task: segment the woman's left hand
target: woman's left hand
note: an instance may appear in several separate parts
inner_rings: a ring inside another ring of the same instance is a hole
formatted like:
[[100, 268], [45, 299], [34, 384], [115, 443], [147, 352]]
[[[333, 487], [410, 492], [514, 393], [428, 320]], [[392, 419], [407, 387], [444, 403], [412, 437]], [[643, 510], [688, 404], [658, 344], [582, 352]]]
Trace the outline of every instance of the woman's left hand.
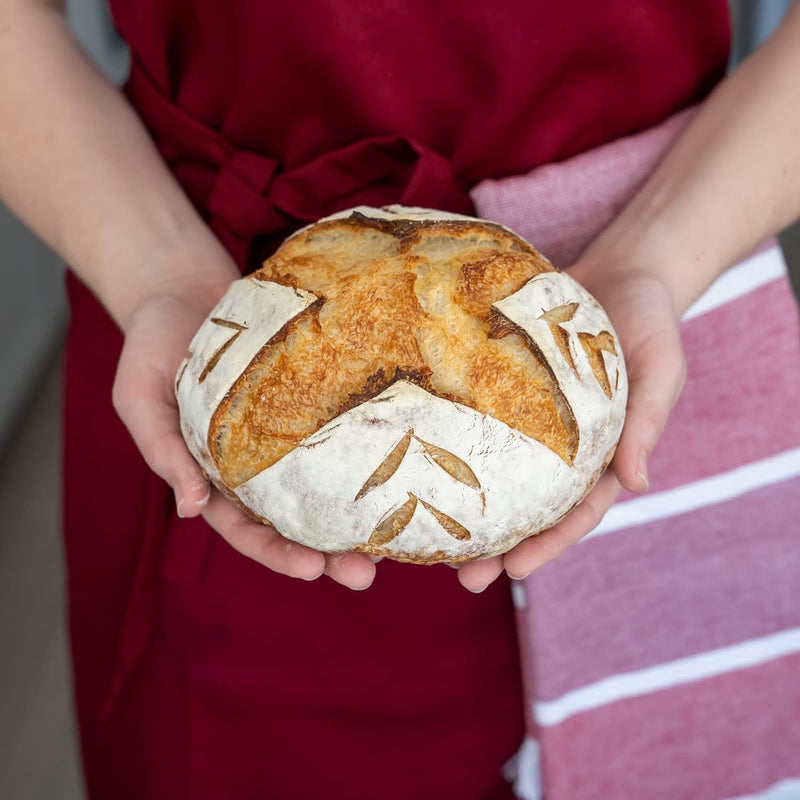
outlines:
[[521, 579], [555, 558], [597, 526], [623, 487], [632, 492], [645, 492], [648, 487], [648, 460], [663, 430], [668, 417], [683, 388], [686, 376], [686, 365], [680, 338], [678, 313], [667, 285], [652, 272], [637, 265], [605, 265], [596, 261], [580, 260], [568, 271], [570, 275], [587, 288], [606, 310], [621, 342], [629, 378], [629, 395], [623, 432], [610, 467], [580, 504], [549, 530], [524, 540], [506, 554], [465, 564], [459, 568], [459, 581], [472, 592], [481, 592], [505, 570], [510, 578]]

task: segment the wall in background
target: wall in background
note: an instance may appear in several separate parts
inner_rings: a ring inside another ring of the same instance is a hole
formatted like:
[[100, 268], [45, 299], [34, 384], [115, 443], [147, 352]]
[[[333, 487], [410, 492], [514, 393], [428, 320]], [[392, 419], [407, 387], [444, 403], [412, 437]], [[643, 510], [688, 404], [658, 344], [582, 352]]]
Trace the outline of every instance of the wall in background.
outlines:
[[[766, 39], [775, 29], [792, 3], [792, 0], [730, 0], [730, 4], [734, 37], [731, 60], [732, 67], [736, 65]], [[790, 273], [796, 293], [800, 298], [800, 220], [782, 233], [779, 238], [788, 262]]]
[[783, 17], [791, 4], [792, 0], [729, 0], [734, 36], [731, 58], [731, 64], [735, 65], [750, 53], [772, 33]]
[[3, 252], [3, 267], [0, 273], [0, 372], [3, 376], [3, 384], [0, 390], [0, 448], [3, 447], [27, 401], [36, 387], [43, 365], [48, 363], [59, 340], [66, 315], [62, 286], [62, 268], [57, 258], [11, 216], [4, 208], [0, 207], [0, 240]]

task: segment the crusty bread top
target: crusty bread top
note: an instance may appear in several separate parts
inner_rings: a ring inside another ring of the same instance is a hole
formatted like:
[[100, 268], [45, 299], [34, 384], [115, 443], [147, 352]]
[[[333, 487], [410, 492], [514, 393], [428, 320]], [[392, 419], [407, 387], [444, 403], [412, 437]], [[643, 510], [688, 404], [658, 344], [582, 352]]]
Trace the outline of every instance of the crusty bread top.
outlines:
[[[374, 219], [355, 212], [344, 218], [320, 222], [289, 239], [252, 277], [313, 293], [318, 300], [284, 325], [257, 354], [214, 412], [209, 430], [208, 449], [226, 485], [236, 487], [279, 460], [310, 435], [347, 410], [377, 395], [401, 377], [434, 394], [455, 401], [498, 419], [547, 446], [570, 465], [578, 449], [578, 426], [552, 371], [529, 336], [492, 306], [518, 290], [533, 277], [555, 269], [526, 242], [499, 225], [467, 220]], [[598, 381], [604, 378], [602, 359], [596, 359]], [[552, 328], [556, 337], [559, 320], [553, 319]]]

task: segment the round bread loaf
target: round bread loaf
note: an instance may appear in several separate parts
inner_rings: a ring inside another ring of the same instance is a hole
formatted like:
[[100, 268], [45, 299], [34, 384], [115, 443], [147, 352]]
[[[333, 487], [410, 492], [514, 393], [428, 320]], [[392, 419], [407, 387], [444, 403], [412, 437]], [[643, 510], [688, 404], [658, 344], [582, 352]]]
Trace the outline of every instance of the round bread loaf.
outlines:
[[604, 310], [578, 283], [554, 267], [528, 243], [499, 224], [430, 210], [392, 206], [382, 209], [360, 207], [329, 217], [292, 235], [258, 272], [234, 282], [196, 335], [175, 382], [182, 427], [188, 447], [212, 482], [256, 519], [272, 524], [286, 537], [325, 552], [359, 551], [414, 563], [460, 562], [505, 552], [526, 537], [550, 527], [583, 498], [610, 461], [623, 426], [628, 382], [619, 343]]

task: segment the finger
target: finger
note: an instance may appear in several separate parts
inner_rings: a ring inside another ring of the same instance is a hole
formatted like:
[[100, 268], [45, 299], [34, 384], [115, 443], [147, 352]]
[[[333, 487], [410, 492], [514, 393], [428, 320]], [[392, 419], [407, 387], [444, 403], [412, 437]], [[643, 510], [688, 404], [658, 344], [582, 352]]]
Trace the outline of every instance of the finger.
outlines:
[[331, 577], [334, 581], [351, 589], [359, 591], [369, 588], [375, 578], [376, 570], [375, 564], [369, 556], [361, 553], [346, 553], [342, 554], [328, 554], [325, 558], [325, 574]]
[[201, 513], [209, 499], [211, 487], [195, 460], [191, 455], [180, 432], [179, 414], [171, 394], [165, 391], [160, 380], [143, 370], [131, 371], [126, 362], [121, 361], [117, 379], [114, 384], [113, 401], [118, 414], [128, 429], [149, 467], [169, 484], [174, 491], [177, 513], [183, 517], [193, 517]]
[[503, 560], [507, 574], [513, 579], [522, 579], [554, 559], [597, 526], [620, 492], [620, 485], [614, 473], [607, 471], [580, 504], [552, 528], [537, 535], [526, 539], [506, 554]]
[[630, 491], [638, 492], [646, 491], [649, 487], [648, 460], [664, 428], [670, 413], [678, 399], [686, 380], [686, 364], [677, 328], [671, 328], [661, 332], [636, 350], [628, 362], [630, 386], [625, 423], [613, 462], [613, 468], [623, 486]]
[[322, 575], [325, 567], [325, 558], [324, 554], [283, 538], [273, 527], [260, 524], [250, 519], [232, 502], [226, 498], [218, 491], [214, 489], [203, 513], [205, 519], [234, 549], [275, 572], [289, 576], [309, 580], [314, 580]]
[[496, 556], [485, 559], [466, 563], [460, 566], [458, 570], [458, 579], [463, 587], [474, 593], [481, 593], [502, 574], [504, 566], [502, 556]]

